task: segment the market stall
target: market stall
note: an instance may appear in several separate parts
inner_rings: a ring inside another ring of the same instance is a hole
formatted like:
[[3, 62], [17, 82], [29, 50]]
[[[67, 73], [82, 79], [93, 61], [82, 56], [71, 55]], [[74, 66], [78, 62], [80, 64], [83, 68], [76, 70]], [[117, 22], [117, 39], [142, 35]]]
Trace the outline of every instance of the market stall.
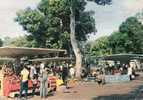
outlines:
[[[0, 72], [1, 70], [0, 77], [0, 96], [14, 96], [14, 94], [19, 92], [20, 86], [20, 80], [18, 76], [17, 74], [16, 76], [16, 71], [20, 69], [21, 69], [22, 66], [20, 66], [21, 60], [24, 57], [34, 57], [32, 58], [39, 56], [56, 57], [54, 56], [64, 55], [66, 52], [66, 50], [56, 49], [37, 48], [17, 48], [5, 47], [1, 47], [0, 50], [0, 57], [8, 57], [15, 60], [13, 61], [15, 62], [13, 62], [15, 66], [14, 70], [12, 70], [12, 66], [3, 67], [2, 71], [1, 69]], [[56, 78], [53, 76], [49, 77], [48, 78], [49, 88], [55, 89], [56, 87]], [[32, 81], [30, 80], [29, 79], [28, 84], [29, 90], [31, 90], [32, 86]], [[39, 86], [40, 85], [36, 86], [39, 87]], [[3, 66], [5, 66], [4, 64]]]
[[[48, 62], [49, 64], [49, 62], [58, 63], [59, 62], [63, 62], [70, 65], [75, 61], [75, 59], [71, 57], [53, 57], [49, 58], [42, 58], [32, 59], [29, 61], [36, 62], [40, 62], [38, 61], [46, 63]], [[60, 85], [63, 84], [63, 80], [58, 77], [60, 76], [54, 75], [57, 76], [56, 79], [56, 86], [59, 91], [59, 89]], [[73, 83], [74, 84], [76, 80], [67, 80], [67, 84], [69, 87], [73, 87]], [[56, 64], [55, 67], [57, 67]], [[56, 73], [58, 73], [57, 71]], [[58, 65], [58, 67], [59, 67], [59, 66]]]
[[104, 74], [106, 83], [122, 82], [127, 82], [131, 80], [130, 75], [129, 76], [128, 73], [130, 67], [132, 69], [132, 73], [131, 76], [133, 76], [132, 80], [133, 79], [134, 79], [136, 75], [135, 73], [136, 71], [137, 70], [141, 68], [141, 66], [140, 62], [143, 57], [143, 55], [141, 54], [112, 54], [114, 55], [110, 55], [95, 57], [93, 57], [95, 60], [96, 61], [99, 63], [103, 62], [102, 63], [102, 64], [99, 65], [103, 67], [98, 68], [103, 70], [102, 71], [104, 70]]

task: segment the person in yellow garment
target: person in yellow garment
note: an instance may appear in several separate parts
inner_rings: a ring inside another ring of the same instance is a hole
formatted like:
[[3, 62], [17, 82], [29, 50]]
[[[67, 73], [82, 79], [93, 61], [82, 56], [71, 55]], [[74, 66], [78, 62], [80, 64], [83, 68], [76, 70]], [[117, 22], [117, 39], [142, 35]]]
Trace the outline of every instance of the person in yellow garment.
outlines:
[[29, 72], [26, 65], [24, 65], [24, 67], [20, 74], [21, 75], [20, 88], [20, 99], [22, 96], [22, 92], [25, 91], [25, 96], [27, 99], [28, 91], [28, 82]]

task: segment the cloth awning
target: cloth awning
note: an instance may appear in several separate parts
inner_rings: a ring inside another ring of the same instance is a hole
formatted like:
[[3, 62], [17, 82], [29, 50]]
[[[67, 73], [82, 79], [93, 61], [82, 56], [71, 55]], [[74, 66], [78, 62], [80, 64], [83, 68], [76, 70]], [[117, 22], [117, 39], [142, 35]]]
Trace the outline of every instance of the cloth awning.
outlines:
[[66, 50], [62, 49], [54, 49], [40, 48], [34, 48], [20, 47], [0, 47], [0, 57], [15, 57], [30, 56], [45, 55], [49, 54], [50, 53], [58, 53], [63, 52], [61, 53], [66, 53]]

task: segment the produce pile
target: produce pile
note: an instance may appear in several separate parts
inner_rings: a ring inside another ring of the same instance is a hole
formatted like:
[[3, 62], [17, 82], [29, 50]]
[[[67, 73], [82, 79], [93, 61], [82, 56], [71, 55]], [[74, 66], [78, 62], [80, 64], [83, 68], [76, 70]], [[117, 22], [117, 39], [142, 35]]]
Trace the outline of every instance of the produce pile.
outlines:
[[3, 72], [4, 76], [12, 76], [10, 75], [14, 74], [13, 70], [9, 67], [5, 65], [3, 68]]
[[7, 67], [9, 66], [4, 66], [3, 69], [4, 79], [10, 82], [11, 83], [16, 83], [20, 81], [19, 77], [16, 75], [12, 69], [13, 68]]

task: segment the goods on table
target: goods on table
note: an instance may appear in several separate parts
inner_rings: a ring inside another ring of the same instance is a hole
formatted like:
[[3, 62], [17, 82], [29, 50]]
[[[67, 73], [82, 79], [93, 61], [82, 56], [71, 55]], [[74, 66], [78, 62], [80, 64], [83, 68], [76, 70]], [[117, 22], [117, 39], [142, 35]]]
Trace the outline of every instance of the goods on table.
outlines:
[[5, 80], [10, 82], [11, 83], [15, 83], [20, 82], [19, 76], [18, 78], [14, 73], [13, 75], [4, 77]]
[[5, 80], [10, 82], [11, 83], [16, 83], [20, 81], [19, 77], [15, 75], [15, 74], [12, 69], [8, 66], [4, 66], [2, 71], [3, 71], [4, 78]]
[[14, 73], [12, 69], [13, 68], [11, 68], [8, 66], [4, 65], [2, 70], [5, 77], [6, 76], [10, 76]]

